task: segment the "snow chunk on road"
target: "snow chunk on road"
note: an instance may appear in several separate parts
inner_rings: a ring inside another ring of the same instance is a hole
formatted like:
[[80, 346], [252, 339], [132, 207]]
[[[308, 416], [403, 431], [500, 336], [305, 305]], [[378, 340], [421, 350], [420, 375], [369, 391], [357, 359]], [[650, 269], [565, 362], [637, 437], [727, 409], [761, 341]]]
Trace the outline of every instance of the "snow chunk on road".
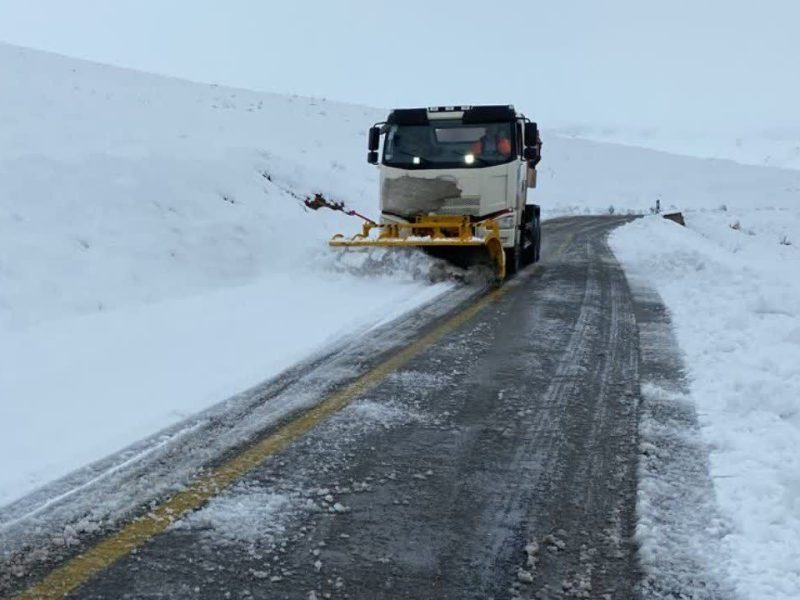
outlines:
[[423, 416], [406, 408], [394, 403], [383, 403], [365, 399], [354, 403], [343, 412], [341, 416], [342, 420], [354, 419], [356, 423], [370, 427], [376, 424], [387, 429], [399, 425], [424, 420]]
[[265, 546], [274, 542], [285, 531], [290, 519], [304, 510], [304, 498], [299, 494], [292, 494], [266, 490], [256, 486], [241, 484], [222, 495], [212, 499], [207, 506], [173, 525], [173, 529], [189, 528], [202, 530], [206, 529], [213, 530], [214, 542], [229, 543], [243, 542], [259, 544]]
[[632, 281], [644, 280], [658, 291], [670, 311], [680, 346], [685, 353], [689, 372], [691, 397], [697, 408], [703, 440], [710, 448], [710, 467], [720, 511], [734, 528], [722, 538], [722, 551], [711, 559], [721, 562], [742, 598], [795, 599], [800, 597], [800, 377], [800, 251], [797, 246], [779, 243], [782, 238], [800, 240], [800, 213], [796, 210], [749, 210], [686, 212], [687, 229], [653, 216], [631, 223], [612, 234], [611, 245]]

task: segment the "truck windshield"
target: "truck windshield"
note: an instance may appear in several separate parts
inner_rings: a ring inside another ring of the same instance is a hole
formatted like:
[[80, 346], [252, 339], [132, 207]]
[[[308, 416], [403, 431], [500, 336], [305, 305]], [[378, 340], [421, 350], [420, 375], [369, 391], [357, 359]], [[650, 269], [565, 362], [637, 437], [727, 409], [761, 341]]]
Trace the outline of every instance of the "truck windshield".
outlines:
[[472, 168], [498, 165], [509, 162], [516, 157], [514, 134], [514, 128], [511, 123], [464, 124], [460, 121], [434, 121], [427, 125], [390, 125], [387, 133], [384, 145], [383, 164], [396, 167], [429, 169], [444, 168]]

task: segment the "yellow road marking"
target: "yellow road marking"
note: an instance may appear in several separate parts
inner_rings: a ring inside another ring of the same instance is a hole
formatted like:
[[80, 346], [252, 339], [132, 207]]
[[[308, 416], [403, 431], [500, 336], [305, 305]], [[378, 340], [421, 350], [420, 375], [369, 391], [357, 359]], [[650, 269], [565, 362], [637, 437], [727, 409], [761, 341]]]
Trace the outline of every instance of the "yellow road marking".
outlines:
[[568, 247], [572, 242], [575, 236], [575, 233], [570, 233], [565, 239], [563, 243], [560, 245], [555, 254], [555, 257], [557, 257], [564, 253]]
[[[18, 600], [54, 600], [62, 597], [85, 583], [92, 577], [141, 546], [153, 537], [167, 529], [172, 523], [191, 511], [196, 510], [271, 456], [281, 451], [321, 422], [346, 406], [424, 350], [471, 319], [488, 305], [499, 300], [512, 286], [504, 286], [489, 293], [342, 389], [281, 427], [167, 500], [149, 513], [135, 520], [116, 533], [52, 571], [42, 580], [14, 598]], [[562, 254], [575, 237], [570, 234], [557, 250], [556, 256]], [[538, 270], [535, 266], [530, 270], [531, 274]]]

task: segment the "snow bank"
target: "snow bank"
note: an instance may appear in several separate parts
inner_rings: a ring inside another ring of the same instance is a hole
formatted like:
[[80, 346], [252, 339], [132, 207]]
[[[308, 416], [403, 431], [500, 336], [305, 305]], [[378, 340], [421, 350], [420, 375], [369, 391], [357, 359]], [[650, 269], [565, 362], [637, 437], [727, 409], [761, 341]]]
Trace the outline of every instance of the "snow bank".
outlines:
[[[448, 289], [447, 283], [425, 287], [365, 279], [350, 281], [323, 277], [313, 280], [277, 273], [265, 281], [177, 300], [124, 308], [112, 312], [44, 323], [24, 330], [7, 332], [0, 346], [0, 363], [9, 368], [0, 379], [0, 397], [14, 400], [0, 404], [2, 470], [0, 474], [0, 504], [87, 463], [107, 455], [260, 382], [305, 358], [309, 353], [363, 329], [396, 317]], [[296, 285], [302, 285], [303, 294], [297, 294]]]
[[697, 408], [703, 441], [709, 446], [711, 474], [721, 514], [734, 528], [722, 538], [722, 549], [710, 559], [722, 565], [742, 598], [800, 598], [800, 348], [800, 245], [800, 210], [788, 210], [730, 209], [687, 213], [687, 229], [651, 216], [619, 229], [612, 235], [611, 245], [631, 278], [645, 280], [658, 291], [671, 313], [678, 341], [686, 356], [689, 371], [691, 397]]

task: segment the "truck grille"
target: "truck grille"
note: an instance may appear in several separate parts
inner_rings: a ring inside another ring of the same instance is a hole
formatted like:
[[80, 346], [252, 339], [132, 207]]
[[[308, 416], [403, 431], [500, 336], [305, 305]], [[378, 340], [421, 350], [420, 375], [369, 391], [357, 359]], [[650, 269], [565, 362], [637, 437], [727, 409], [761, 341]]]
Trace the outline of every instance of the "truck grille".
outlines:
[[437, 212], [440, 214], [457, 214], [477, 215], [479, 214], [480, 206], [480, 197], [465, 197], [447, 198]]

